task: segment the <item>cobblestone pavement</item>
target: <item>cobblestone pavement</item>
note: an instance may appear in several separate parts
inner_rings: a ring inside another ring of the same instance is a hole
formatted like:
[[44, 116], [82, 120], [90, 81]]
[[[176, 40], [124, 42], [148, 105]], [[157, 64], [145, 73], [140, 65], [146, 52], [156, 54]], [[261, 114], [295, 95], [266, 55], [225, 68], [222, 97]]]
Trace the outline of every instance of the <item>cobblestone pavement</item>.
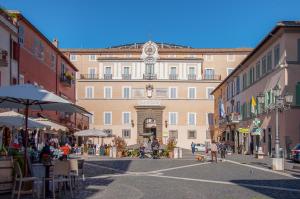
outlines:
[[[87, 160], [85, 164], [85, 169], [86, 179], [75, 192], [75, 198], [82, 199], [113, 199], [117, 198], [126, 199], [150, 199], [155, 198], [174, 199], [186, 198], [215, 199], [263, 199], [267, 198], [286, 199], [300, 199], [300, 179], [295, 176], [288, 173], [284, 173], [274, 172], [266, 167], [264, 163], [268, 164], [268, 159], [262, 161], [263, 166], [256, 163], [252, 165], [253, 160], [248, 156], [246, 160], [234, 155], [228, 157], [228, 161], [216, 163], [196, 161], [193, 156], [186, 155], [185, 158], [177, 160], [161, 159], [157, 160], [149, 159], [105, 159], [97, 157], [92, 157]], [[70, 198], [69, 192], [62, 194], [60, 198]], [[11, 197], [8, 195], [0, 195], [0, 199]], [[25, 199], [31, 197], [21, 197]]]

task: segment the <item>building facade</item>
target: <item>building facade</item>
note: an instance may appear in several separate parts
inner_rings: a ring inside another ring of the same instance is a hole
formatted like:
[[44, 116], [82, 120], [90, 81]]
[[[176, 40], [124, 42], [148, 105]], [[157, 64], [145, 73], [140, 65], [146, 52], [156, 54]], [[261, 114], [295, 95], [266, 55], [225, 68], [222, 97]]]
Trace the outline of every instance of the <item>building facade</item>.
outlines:
[[[71, 102], [75, 103], [75, 74], [78, 70], [58, 48], [58, 41], [56, 40], [50, 42], [33, 24], [18, 11], [7, 11], [17, 25], [18, 29], [18, 42], [20, 47], [19, 60], [19, 73], [18, 81], [20, 84], [29, 83], [39, 86]], [[75, 129], [79, 127], [84, 128], [88, 128], [88, 117], [78, 114], [59, 113], [52, 111], [31, 111], [29, 115], [34, 116], [44, 117], [68, 127], [70, 129]]]
[[[296, 21], [287, 21], [278, 23], [275, 27], [241, 63], [213, 92], [214, 98], [215, 125], [213, 137], [226, 141], [232, 144], [236, 150], [238, 145], [246, 153], [251, 153], [257, 151], [261, 146], [264, 154], [274, 155], [276, 122], [274, 109], [276, 97], [276, 88], [279, 88], [282, 96], [289, 94], [293, 94], [293, 103], [286, 106], [287, 110], [282, 110], [279, 114], [279, 130], [280, 146], [288, 153], [295, 144], [300, 142], [300, 73], [300, 23]], [[264, 96], [264, 101], [259, 103], [259, 96]]]
[[184, 46], [150, 42], [144, 43], [139, 43], [100, 49], [62, 49], [72, 62], [80, 70], [77, 74], [77, 104], [85, 108], [94, 115], [90, 119], [90, 127], [104, 130], [113, 134], [125, 138], [128, 145], [140, 143], [152, 136], [157, 137], [162, 143], [166, 143], [169, 137], [177, 138], [177, 145], [188, 149], [192, 141], [198, 143], [210, 142], [210, 129], [213, 125], [213, 97], [210, 93], [240, 62], [250, 51], [250, 49], [196, 49]]
[[0, 9], [0, 64], [0, 86], [7, 86], [15, 84], [19, 83], [18, 82], [19, 64], [18, 66], [19, 61], [19, 57], [18, 34], [18, 30], [16, 25], [13, 21], [12, 19], [4, 10]]

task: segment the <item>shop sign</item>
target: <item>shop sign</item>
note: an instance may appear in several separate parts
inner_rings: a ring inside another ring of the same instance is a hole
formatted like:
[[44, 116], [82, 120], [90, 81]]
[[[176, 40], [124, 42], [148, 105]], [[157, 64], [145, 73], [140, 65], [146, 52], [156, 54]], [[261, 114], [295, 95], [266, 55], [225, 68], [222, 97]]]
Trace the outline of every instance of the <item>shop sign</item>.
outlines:
[[248, 128], [238, 128], [238, 131], [241, 133], [246, 134], [250, 133], [250, 129]]
[[253, 128], [251, 132], [251, 135], [261, 135], [262, 129], [260, 128]]

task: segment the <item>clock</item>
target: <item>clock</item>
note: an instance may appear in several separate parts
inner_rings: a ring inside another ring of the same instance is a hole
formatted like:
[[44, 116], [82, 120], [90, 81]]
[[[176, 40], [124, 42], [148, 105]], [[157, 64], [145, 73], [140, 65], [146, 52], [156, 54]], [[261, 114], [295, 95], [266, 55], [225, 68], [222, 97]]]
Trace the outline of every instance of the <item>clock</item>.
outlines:
[[156, 50], [154, 46], [152, 45], [150, 45], [145, 48], [145, 53], [150, 56], [151, 55], [153, 55], [154, 54]]

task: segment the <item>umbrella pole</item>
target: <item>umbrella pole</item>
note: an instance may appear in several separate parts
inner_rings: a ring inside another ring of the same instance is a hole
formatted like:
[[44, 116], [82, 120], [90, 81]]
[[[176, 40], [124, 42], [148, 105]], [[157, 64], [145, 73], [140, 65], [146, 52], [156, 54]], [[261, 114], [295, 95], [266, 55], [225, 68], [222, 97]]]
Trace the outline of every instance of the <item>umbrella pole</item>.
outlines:
[[28, 114], [29, 105], [27, 104], [26, 103], [25, 114], [25, 147], [24, 154], [25, 152], [24, 157], [24, 176], [27, 176], [28, 172], [27, 174], [28, 170], [27, 157], [27, 153], [28, 137], [28, 116], [29, 112]]

